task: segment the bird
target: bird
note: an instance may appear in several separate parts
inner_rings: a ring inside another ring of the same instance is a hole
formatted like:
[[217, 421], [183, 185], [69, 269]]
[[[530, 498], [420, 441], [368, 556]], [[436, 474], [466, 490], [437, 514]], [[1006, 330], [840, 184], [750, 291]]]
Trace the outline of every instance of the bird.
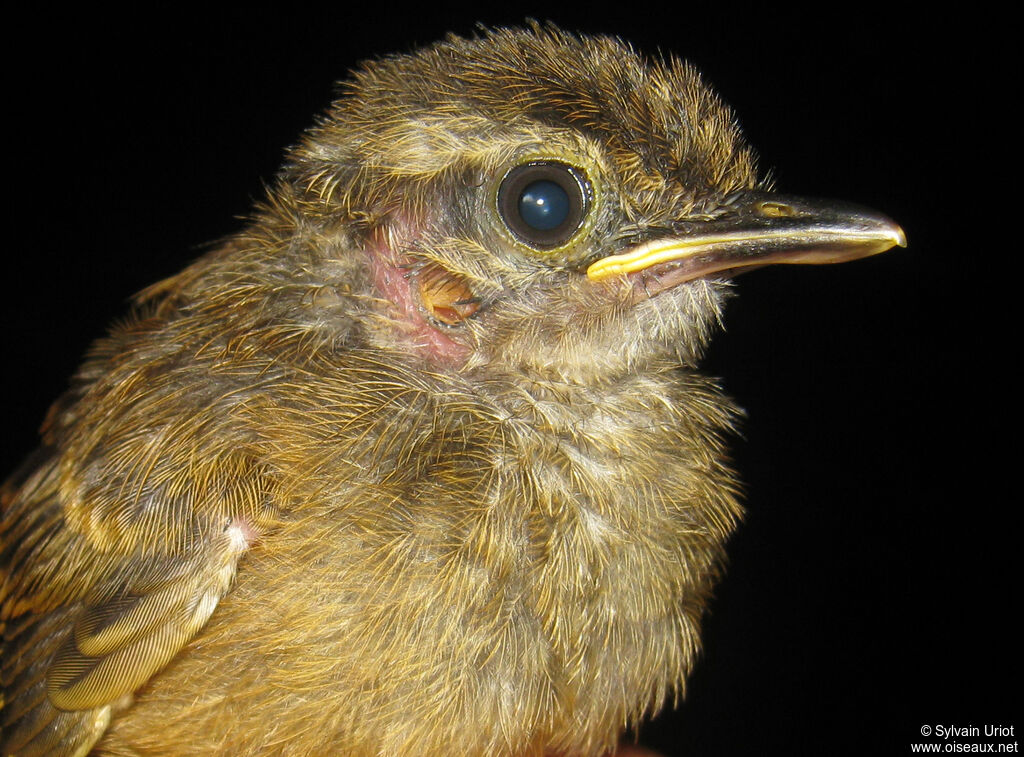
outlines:
[[743, 510], [727, 447], [741, 412], [699, 365], [739, 274], [765, 265], [839, 263], [907, 244], [893, 220], [857, 205], [780, 194], [761, 173], [732, 111], [690, 65], [672, 57], [646, 58], [619, 38], [581, 35], [536, 22], [521, 28], [489, 28], [362, 64], [342, 86], [338, 98], [300, 139], [242, 229], [176, 275], [137, 294], [130, 315], [99, 339], [42, 424], [41, 445], [0, 489], [0, 751], [4, 755], [493, 755], [501, 757], [609, 754], [626, 731], [681, 697], [700, 648], [700, 624]]

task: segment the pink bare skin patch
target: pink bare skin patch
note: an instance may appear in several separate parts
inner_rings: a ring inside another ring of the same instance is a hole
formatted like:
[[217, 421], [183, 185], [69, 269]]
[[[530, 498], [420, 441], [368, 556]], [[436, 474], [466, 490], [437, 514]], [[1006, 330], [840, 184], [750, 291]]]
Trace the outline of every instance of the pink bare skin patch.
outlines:
[[407, 343], [410, 351], [437, 365], [458, 366], [465, 362], [470, 352], [469, 347], [453, 338], [452, 327], [443, 325], [428, 317], [416, 285], [416, 275], [411, 257], [394, 250], [393, 236], [380, 228], [373, 236], [373, 244], [369, 245], [368, 250], [375, 288], [381, 297], [391, 303], [390, 317], [405, 326], [395, 335]]
[[230, 551], [234, 553], [241, 553], [247, 551], [259, 537], [259, 532], [247, 521], [239, 517], [231, 519], [226, 529], [226, 533], [229, 539], [230, 545]]

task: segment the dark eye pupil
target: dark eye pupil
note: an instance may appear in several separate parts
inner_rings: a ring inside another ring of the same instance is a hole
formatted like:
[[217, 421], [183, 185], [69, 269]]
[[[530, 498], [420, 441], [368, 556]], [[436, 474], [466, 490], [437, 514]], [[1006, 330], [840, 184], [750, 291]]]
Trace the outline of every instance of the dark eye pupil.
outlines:
[[560, 247], [574, 238], [582, 227], [590, 206], [591, 186], [585, 174], [578, 168], [561, 162], [537, 160], [515, 166], [503, 177], [497, 193], [497, 210], [501, 221], [519, 242], [538, 250], [545, 250]]
[[570, 201], [568, 195], [564, 189], [553, 181], [545, 180], [540, 180], [533, 182], [526, 186], [519, 200], [519, 213], [525, 223], [532, 228], [542, 231], [548, 231], [557, 228], [564, 223], [569, 214], [570, 208]]

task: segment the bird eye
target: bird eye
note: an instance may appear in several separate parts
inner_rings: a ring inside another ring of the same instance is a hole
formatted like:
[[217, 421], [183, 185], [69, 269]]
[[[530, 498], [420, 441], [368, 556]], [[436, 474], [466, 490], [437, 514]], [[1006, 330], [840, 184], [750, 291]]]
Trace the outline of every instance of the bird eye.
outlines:
[[498, 190], [497, 203], [500, 216], [507, 227], [521, 241], [535, 248], [544, 249], [560, 246], [569, 240], [579, 229], [585, 217], [589, 203], [589, 185], [584, 175], [577, 169], [563, 163], [544, 161], [535, 161], [515, 167], [506, 174]]

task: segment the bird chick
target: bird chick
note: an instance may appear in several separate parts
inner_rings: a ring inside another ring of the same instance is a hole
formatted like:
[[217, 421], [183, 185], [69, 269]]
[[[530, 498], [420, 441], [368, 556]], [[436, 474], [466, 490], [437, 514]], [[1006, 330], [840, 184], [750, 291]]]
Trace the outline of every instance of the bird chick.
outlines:
[[741, 508], [723, 445], [737, 412], [712, 381], [695, 370], [735, 273], [765, 264], [835, 262], [877, 253], [905, 241], [891, 220], [855, 207], [774, 195], [763, 182], [731, 113], [689, 66], [674, 60], [647, 61], [616, 39], [575, 36], [549, 26], [491, 31], [363, 65], [328, 112], [307, 132], [244, 229], [178, 275], [139, 294], [133, 317], [100, 340], [44, 422], [42, 446], [2, 489], [0, 628], [0, 746], [4, 755], [338, 754], [364, 756], [606, 754], [625, 730], [681, 694], [699, 647], [698, 626]]

